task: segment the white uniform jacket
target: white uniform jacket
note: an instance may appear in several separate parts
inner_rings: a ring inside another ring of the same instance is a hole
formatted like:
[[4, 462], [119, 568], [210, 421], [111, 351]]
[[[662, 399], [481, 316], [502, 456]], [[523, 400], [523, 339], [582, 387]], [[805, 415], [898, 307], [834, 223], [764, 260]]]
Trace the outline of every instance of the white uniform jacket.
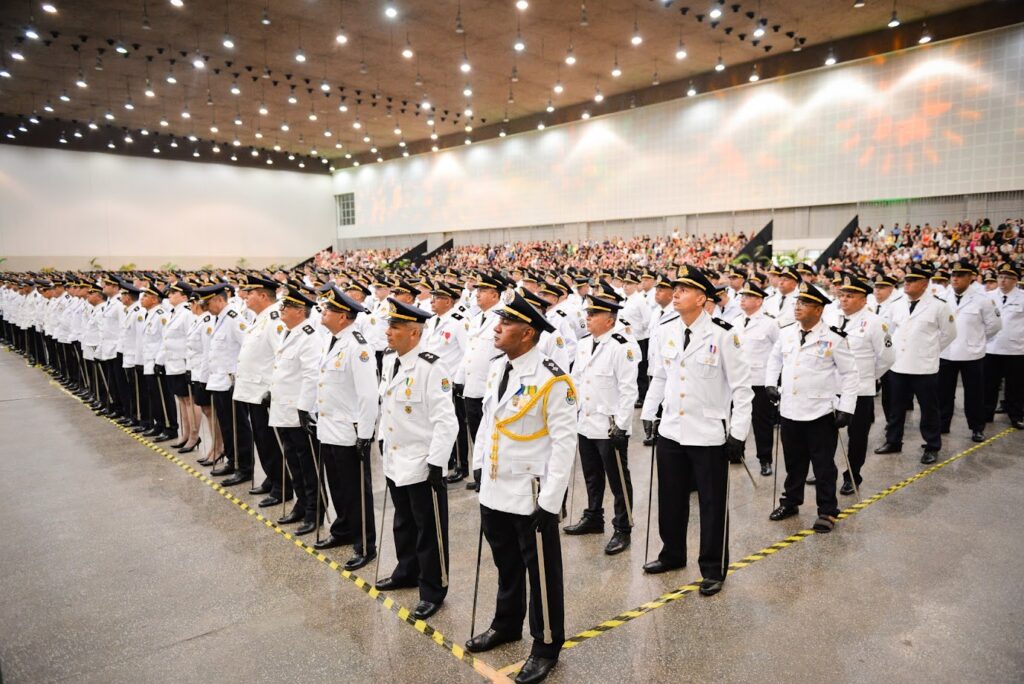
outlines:
[[497, 395], [508, 357], [503, 354], [490, 365], [483, 402], [483, 412], [479, 430], [474, 441], [473, 468], [482, 470], [480, 494], [480, 504], [494, 510], [527, 516], [534, 511], [534, 479], [540, 479], [538, 503], [546, 512], [559, 513], [568, 485], [577, 443], [577, 395], [568, 375], [535, 347], [513, 361], [504, 396]]
[[640, 358], [634, 345], [622, 334], [610, 331], [597, 338], [587, 336], [579, 341], [571, 376], [579, 392], [578, 403], [578, 434], [591, 439], [608, 439], [611, 419], [621, 429], [631, 434], [634, 405], [638, 397], [637, 371]]
[[427, 320], [424, 325], [425, 349], [438, 356], [440, 360], [450, 377], [454, 377], [457, 370], [467, 349], [469, 324], [465, 317], [453, 308], [441, 316], [435, 316]]
[[910, 311], [910, 301], [908, 297], [893, 305], [891, 312], [894, 330], [893, 341], [895, 352], [895, 361], [890, 370], [898, 373], [923, 375], [938, 373], [940, 352], [954, 340], [957, 334], [957, 328], [954, 315], [945, 302], [925, 292], [919, 300], [912, 315]]
[[952, 361], [968, 361], [982, 359], [985, 355], [987, 345], [1002, 328], [1002, 321], [993, 301], [981, 290], [970, 288], [964, 292], [957, 303], [955, 292], [951, 289], [947, 301], [955, 316], [957, 333], [956, 337], [940, 354], [940, 358]]
[[463, 386], [463, 397], [479, 398], [484, 396], [487, 374], [490, 362], [498, 353], [494, 346], [494, 329], [499, 319], [496, 313], [496, 307], [490, 309], [471, 319], [467, 337], [467, 347], [461, 363], [455, 374], [454, 381]]
[[207, 353], [207, 389], [211, 391], [226, 391], [232, 387], [237, 366], [239, 351], [249, 324], [245, 320], [236, 310], [225, 307], [213, 320], [210, 343]]
[[323, 335], [307, 321], [286, 332], [277, 339], [269, 386], [271, 400], [268, 423], [272, 427], [300, 427], [298, 410], [311, 412], [316, 403], [316, 397], [320, 357], [322, 350]]
[[773, 315], [766, 313], [762, 307], [752, 316], [741, 315], [734, 323], [734, 327], [740, 336], [742, 343], [742, 351], [750, 370], [750, 382], [752, 387], [765, 386], [765, 381], [767, 361], [773, 347], [778, 338], [780, 329]]
[[363, 335], [350, 326], [334, 336], [329, 333], [323, 336], [319, 361], [316, 406], [318, 439], [323, 443], [341, 446], [353, 446], [358, 438], [373, 439], [379, 410], [375, 354]]
[[239, 353], [233, 396], [235, 400], [253, 404], [260, 404], [270, 388], [272, 369], [276, 348], [285, 330], [285, 326], [280, 319], [279, 304], [276, 302], [259, 313], [251, 325], [241, 323], [246, 326]]
[[766, 382], [772, 386], [781, 375], [780, 415], [785, 418], [798, 421], [812, 421], [837, 409], [850, 414], [855, 412], [859, 382], [857, 367], [845, 334], [827, 326], [824, 321], [819, 321], [808, 333], [801, 344], [801, 327], [796, 322], [783, 328], [769, 358], [766, 370]]
[[684, 349], [685, 327], [680, 317], [659, 325], [656, 345], [649, 344], [649, 362], [652, 378], [641, 414], [643, 420], [655, 420], [658, 407], [663, 409], [658, 434], [681, 444], [695, 446], [718, 446], [724, 444], [729, 434], [740, 440], [745, 440], [751, 424], [752, 392], [748, 365], [742, 353], [740, 336], [734, 327], [723, 321], [716, 322], [703, 311], [692, 325], [690, 344]]
[[164, 365], [167, 375], [180, 375], [186, 371], [187, 347], [187, 337], [194, 317], [189, 308], [187, 302], [181, 302], [170, 311], [164, 331], [161, 348], [157, 355], [157, 365]]
[[988, 293], [999, 312], [1002, 323], [1002, 329], [988, 342], [987, 353], [1002, 355], [1024, 355], [1024, 292], [1019, 288], [1015, 288], [1005, 295], [1001, 290], [994, 290]]
[[[450, 376], [437, 356], [425, 350], [422, 342], [400, 358], [393, 350], [384, 354], [379, 394], [381, 401], [381, 414], [378, 436], [383, 442], [383, 467], [385, 476], [400, 487], [426, 481], [428, 474], [428, 464], [441, 467], [443, 473], [447, 471], [448, 460], [458, 433], [458, 426], [451, 394], [453, 390]], [[399, 359], [399, 368], [395, 371], [395, 359]]]
[[895, 353], [888, 324], [866, 306], [848, 317], [840, 313], [836, 327], [847, 334], [846, 340], [856, 362], [859, 380], [858, 396], [874, 396], [876, 392], [876, 381], [891, 368], [895, 358]]

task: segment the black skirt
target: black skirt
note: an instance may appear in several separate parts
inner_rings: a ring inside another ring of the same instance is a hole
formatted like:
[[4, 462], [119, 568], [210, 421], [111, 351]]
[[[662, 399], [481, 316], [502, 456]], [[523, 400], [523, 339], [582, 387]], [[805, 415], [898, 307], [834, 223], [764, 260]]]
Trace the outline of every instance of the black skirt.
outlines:
[[192, 381], [192, 391], [193, 401], [197, 406], [201, 406], [203, 407], [211, 405], [211, 399], [204, 382]]

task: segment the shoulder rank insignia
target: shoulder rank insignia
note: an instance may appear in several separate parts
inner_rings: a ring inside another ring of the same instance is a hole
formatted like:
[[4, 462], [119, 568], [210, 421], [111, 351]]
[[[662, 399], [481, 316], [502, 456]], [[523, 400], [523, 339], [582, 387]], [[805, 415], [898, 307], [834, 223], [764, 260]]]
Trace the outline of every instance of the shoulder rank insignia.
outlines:
[[671, 322], [678, 319], [680, 317], [677, 315], [675, 315], [663, 321], [659, 324], [663, 325]]
[[453, 319], [458, 320], [463, 320], [463, 316], [456, 312], [453, 312], [451, 316]]
[[780, 329], [783, 329], [791, 326], [795, 324], [795, 321], [791, 321], [791, 322], [784, 324], [780, 326]]
[[556, 310], [556, 312], [559, 316], [564, 317], [568, 316], [567, 315], [566, 312], [565, 312], [561, 310]]
[[766, 312], [764, 312], [764, 315], [769, 318], [773, 319], [777, 318], [773, 314]]
[[935, 299], [944, 303], [946, 302], [946, 299], [935, 295], [933, 295]]
[[626, 344], [627, 342], [626, 338], [621, 335], [622, 334], [617, 333], [613, 333], [612, 338], [616, 341], [621, 344]]
[[712, 317], [712, 322], [726, 330], [731, 330], [733, 326], [729, 323], [722, 319], [716, 317]]
[[280, 315], [278, 311], [275, 310], [270, 312], [269, 317], [272, 319], [278, 319]]
[[234, 318], [238, 316], [237, 312], [233, 310], [229, 309], [227, 313], [228, 316]]
[[302, 327], [303, 332], [304, 332], [308, 335], [312, 335], [315, 331], [315, 329], [311, 326], [307, 324]]
[[388, 354], [395, 353], [395, 349], [389, 347], [384, 349], [382, 353], [386, 355]]
[[429, 363], [433, 364], [437, 361], [439, 357], [433, 353], [427, 352], [421, 352], [418, 356], [423, 359]]
[[580, 340], [585, 339], [591, 336], [591, 335], [592, 334], [589, 333], [585, 334], [579, 338]]
[[353, 337], [356, 339], [358, 343], [362, 344], [366, 344], [366, 340], [363, 335], [359, 332], [357, 331], [353, 331]]
[[560, 376], [565, 374], [560, 367], [551, 359], [546, 359], [542, 364], [545, 368], [555, 376]]
[[847, 338], [847, 333], [835, 326], [830, 326], [829, 328], [832, 332], [836, 334], [842, 338]]

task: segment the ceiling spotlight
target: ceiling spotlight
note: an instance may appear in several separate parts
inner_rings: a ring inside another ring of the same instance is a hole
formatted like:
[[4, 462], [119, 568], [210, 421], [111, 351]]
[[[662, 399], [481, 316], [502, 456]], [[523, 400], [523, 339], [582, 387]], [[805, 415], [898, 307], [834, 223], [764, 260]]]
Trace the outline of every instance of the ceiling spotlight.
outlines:
[[4, 65], [0, 64], [0, 77], [5, 78], [11, 78], [12, 76], [9, 70]]
[[675, 55], [676, 60], [682, 60], [686, 58], [688, 54], [685, 48], [683, 41], [680, 38]]
[[594, 98], [593, 98], [596, 103], [600, 103], [604, 100], [604, 96], [599, 87], [598, 86], [595, 90]]
[[24, 36], [32, 40], [39, 40], [39, 35], [37, 31], [33, 26], [29, 25], [24, 30]]
[[429, 126], [433, 127], [435, 124], [435, 120], [433, 116], [430, 116], [426, 121], [426, 125]]
[[262, 139], [264, 137], [262, 133], [258, 128], [254, 134], [254, 137], [258, 139]]
[[287, 122], [285, 122], [281, 124], [280, 129], [282, 132], [287, 132], [291, 129]]
[[824, 62], [825, 66], [830, 66], [834, 65], [837, 61], [836, 56], [835, 58], [834, 49], [830, 48], [827, 56]]
[[370, 148], [370, 152], [375, 154], [378, 152], [378, 148], [375, 146], [374, 146]]
[[230, 88], [230, 94], [237, 96], [241, 94], [241, 90], [237, 84], [237, 82], [232, 81]]
[[759, 80], [759, 76], [756, 65], [753, 68], [751, 73], [748, 79], [751, 82], [756, 82]]
[[472, 140], [468, 137], [464, 139], [464, 144], [466, 145], [470, 145], [472, 144]]
[[259, 156], [259, 152], [255, 149], [256, 148], [252, 149], [250, 154], [251, 154], [252, 157], [257, 157]]
[[240, 147], [241, 143], [236, 137], [232, 142], [232, 146], [235, 147]]
[[792, 49], [793, 52], [800, 52], [802, 49], [802, 44], [800, 38], [795, 36], [794, 39], [794, 43]]
[[177, 84], [177, 80], [174, 74], [173, 69], [173, 65], [171, 65], [168, 73], [164, 80], [168, 83], [172, 85]]
[[922, 33], [918, 41], [919, 44], [926, 44], [932, 41], [932, 37], [928, 29], [926, 24], [923, 25]]
[[243, 125], [243, 121], [241, 117], [237, 114], [233, 121], [234, 125], [239, 126]]
[[633, 46], [638, 46], [643, 43], [643, 39], [637, 29], [635, 24], [635, 29], [633, 34], [631, 37], [630, 41]]
[[155, 154], [160, 154], [160, 149], [157, 145], [152, 148], [152, 152]]
[[88, 84], [84, 76], [84, 74], [80, 69], [79, 71], [75, 83], [76, 86], [83, 89], [88, 87]]
[[460, 64], [460, 71], [463, 73], [469, 73], [472, 69], [472, 67], [465, 52], [464, 52], [462, 60]]
[[213, 153], [220, 153], [221, 149], [218, 145], [214, 144], [211, 149]]
[[577, 60], [574, 51], [572, 44], [568, 49], [564, 60], [567, 65], [571, 66], [575, 64]]
[[468, 98], [472, 96], [473, 92], [471, 86], [467, 84], [462, 91], [464, 96]]
[[720, 55], [715, 66], [715, 71], [720, 72], [724, 71], [726, 67]]
[[152, 87], [151, 81], [147, 77], [144, 91], [144, 95], [149, 98], [153, 98], [156, 94]]
[[341, 103], [340, 103], [338, 107], [338, 111], [344, 113], [348, 111], [348, 106], [343, 102]]
[[130, 111], [134, 110], [135, 107], [133, 102], [130, 96], [128, 96], [124, 104], [125, 109]]
[[169, 146], [176, 149], [178, 146], [176, 139], [172, 137], [170, 141]]
[[343, 24], [338, 28], [335, 38], [336, 43], [340, 45], [344, 45], [348, 43], [349, 39], [346, 31]]
[[219, 131], [219, 127], [214, 124], [209, 127], [210, 132], [214, 134], [218, 133]]
[[40, 123], [40, 119], [33, 112], [33, 115], [32, 115], [28, 118], [29, 122], [35, 125], [39, 125]]
[[65, 136], [65, 133], [62, 131], [59, 138], [58, 142], [61, 144], [67, 144], [68, 142]]
[[57, 7], [53, 3], [47, 2], [43, 2], [41, 5], [42, 10], [47, 13], [52, 14], [58, 13]]
[[[237, 155], [233, 154], [232, 154], [230, 158], [231, 161], [237, 161]], [[300, 163], [299, 166], [301, 167], [304, 165]]]
[[717, 3], [709, 12], [708, 15], [711, 20], [716, 20], [720, 19], [723, 13], [721, 7], [721, 3]]
[[430, 135], [430, 139], [433, 140], [437, 140], [438, 138], [438, 134], [435, 132], [437, 131], [432, 131]]
[[399, 146], [403, 148], [404, 148], [408, 145], [407, 144], [404, 140], [404, 139], [399, 141]]
[[48, 100], [44, 105], [43, 110], [49, 113], [55, 112], [54, 111], [54, 109], [52, 105]]
[[198, 141], [198, 137], [194, 134], [190, 134], [187, 139], [191, 142], [196, 142]]
[[354, 129], [358, 130], [362, 128], [362, 125], [358, 116], [352, 123], [353, 130]]
[[550, 113], [554, 112], [555, 108], [552, 103], [551, 99], [549, 99], [546, 108], [546, 112]]
[[293, 105], [298, 103], [298, 99], [295, 93], [295, 88], [294, 84], [291, 88], [290, 94], [287, 99], [288, 103]]
[[271, 25], [271, 20], [267, 9], [264, 9], [262, 13], [260, 21], [262, 25], [267, 26]]
[[192, 64], [195, 69], [200, 70], [205, 69], [205, 61], [202, 56], [197, 52], [192, 60]]
[[473, 115], [473, 111], [470, 107], [466, 107], [463, 111], [463, 115], [468, 118], [471, 118]]
[[861, 8], [865, 6], [865, 0], [854, 0], [853, 7], [856, 8]]
[[168, 121], [165, 117], [161, 117], [159, 124], [162, 127], [166, 127], [170, 126]]
[[134, 142], [132, 137], [130, 133], [126, 133], [123, 139], [125, 143], [130, 144]]
[[187, 104], [182, 111], [181, 114], [181, 118], [186, 119], [186, 120], [191, 118], [191, 115], [188, 109]]
[[323, 135], [328, 138], [332, 137], [332, 133], [328, 127], [324, 132]]
[[419, 106], [421, 110], [425, 111], [429, 111], [431, 108], [431, 104], [428, 99], [424, 99], [420, 104]]
[[526, 46], [524, 39], [523, 39], [521, 34], [517, 29], [517, 35], [513, 47], [516, 52], [522, 52], [525, 50]]
[[545, 125], [543, 121], [542, 121], [538, 123], [537, 128], [539, 130], [543, 130], [545, 129]]
[[584, 110], [581, 114], [581, 118], [584, 120], [588, 120], [591, 116], [589, 110]]
[[767, 22], [767, 20], [762, 18], [756, 25], [752, 33], [753, 37], [758, 39], [763, 37], [766, 33], [765, 29], [765, 25]]
[[413, 59], [414, 53], [407, 34], [406, 43], [401, 53], [404, 59]]
[[382, 157], [380, 156], [379, 155], [376, 159], [377, 162], [379, 163], [384, 161]]
[[691, 81], [685, 95], [689, 96], [687, 97], [692, 97], [696, 95], [697, 91], [695, 87]]
[[25, 57], [19, 48], [13, 48], [9, 53], [12, 58], [16, 61], [24, 61]]
[[70, 97], [67, 92], [66, 90], [63, 90], [59, 96], [60, 101], [65, 102], [65, 103], [70, 102]]
[[264, 116], [268, 115], [269, 111], [266, 105], [266, 104], [261, 102], [259, 105], [258, 109], [258, 113], [263, 116]]
[[402, 130], [401, 128], [396, 126], [393, 130], [394, 135], [400, 135], [402, 134]]
[[890, 20], [886, 25], [890, 28], [895, 28], [899, 26], [901, 22], [898, 18], [897, 13], [895, 9], [893, 9]]
[[225, 48], [229, 49], [233, 49], [235, 47], [235, 43], [232, 37], [228, 34], [224, 34], [222, 38], [222, 44]]
[[329, 92], [331, 88], [329, 84], [326, 80], [323, 80], [320, 85], [320, 90], [323, 92]]
[[528, 0], [517, 0], [515, 4], [516, 8], [521, 11], [525, 11], [529, 6]]
[[473, 126], [468, 124], [464, 126], [464, 131], [468, 133], [472, 132], [473, 130]]
[[109, 109], [105, 112], [104, 117], [106, 120], [111, 121], [115, 120], [115, 116]]
[[395, 19], [398, 15], [398, 11], [392, 2], [386, 2], [385, 5], [384, 12], [385, 16], [389, 19]]
[[363, 142], [368, 144], [369, 143], [371, 142], [371, 138], [367, 135], [364, 135], [362, 139]]
[[[434, 152], [436, 152], [440, 149], [439, 148], [436, 144], [431, 146], [431, 150]], [[358, 162], [356, 162], [352, 165], [357, 166], [358, 166]]]
[[564, 91], [564, 86], [559, 80], [553, 87], [553, 92], [557, 95], [561, 95]]
[[294, 56], [295, 60], [300, 63], [306, 63], [306, 56], [303, 50], [301, 48], [296, 51]]
[[183, 8], [184, 6], [184, 1], [182, 0], [170, 0], [170, 4], [175, 7], [178, 8]]

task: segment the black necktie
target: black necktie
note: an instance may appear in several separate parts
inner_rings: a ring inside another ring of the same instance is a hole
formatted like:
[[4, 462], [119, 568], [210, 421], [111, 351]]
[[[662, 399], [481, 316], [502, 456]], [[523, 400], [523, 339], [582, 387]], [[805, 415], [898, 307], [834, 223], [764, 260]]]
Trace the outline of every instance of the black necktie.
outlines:
[[1007, 303], [1007, 299], [1008, 295], [1004, 294], [1002, 297], [1002, 303], [1005, 305]]
[[511, 362], [506, 362], [501, 380], [499, 384], [498, 393], [498, 399], [500, 400], [503, 396], [507, 388], [509, 378], [512, 367]]
[[592, 343], [592, 357], [596, 351], [597, 348], [599, 343], [598, 343], [597, 339], [594, 339]]
[[849, 319], [845, 316], [841, 316], [841, 325], [839, 329], [840, 331], [844, 331]]
[[692, 330], [686, 327], [684, 334], [683, 349], [686, 350], [690, 342]]
[[783, 308], [785, 297], [787, 295], [780, 295], [779, 305], [778, 307], [778, 311], [781, 312]]
[[748, 325], [750, 321], [750, 319], [749, 317], [745, 317], [744, 322], [744, 327], [745, 329]]
[[809, 330], [801, 330], [800, 333], [801, 338], [800, 343], [802, 347], [805, 342], [806, 338], [806, 337], [811, 331]]
[[958, 305], [959, 305], [961, 301], [962, 295], [960, 294], [956, 294], [955, 297], [957, 306]]
[[330, 353], [338, 339], [337, 337], [333, 336], [332, 336], [330, 341], [328, 353]]
[[396, 357], [395, 362], [393, 367], [392, 380], [396, 377], [400, 369], [400, 359]]
[[910, 314], [913, 314], [915, 308], [920, 300], [915, 300], [910, 302], [909, 310]]

